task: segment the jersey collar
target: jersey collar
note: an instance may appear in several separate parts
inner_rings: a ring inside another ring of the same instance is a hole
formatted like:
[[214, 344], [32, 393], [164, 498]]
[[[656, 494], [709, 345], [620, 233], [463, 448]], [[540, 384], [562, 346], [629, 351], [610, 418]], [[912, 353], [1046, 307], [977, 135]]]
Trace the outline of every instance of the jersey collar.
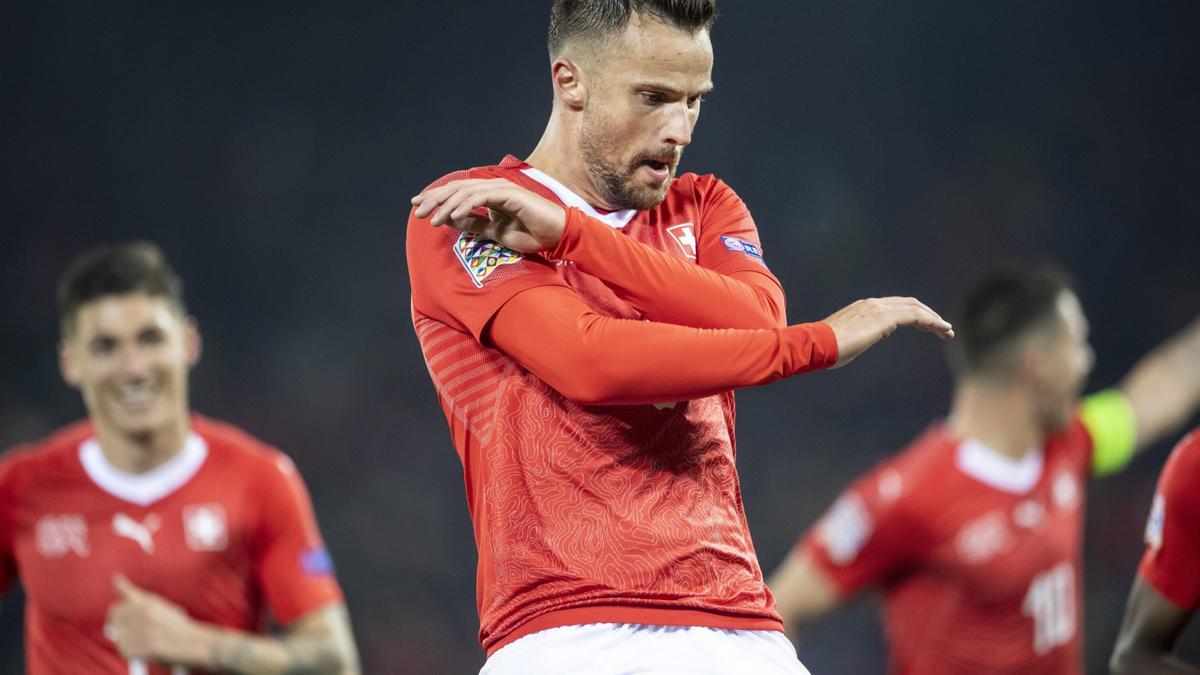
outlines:
[[500, 166], [507, 168], [519, 168], [522, 173], [551, 191], [565, 206], [578, 208], [587, 215], [603, 222], [615, 229], [624, 228], [639, 212], [635, 209], [627, 209], [609, 212], [600, 212], [580, 196], [555, 179], [542, 171], [517, 160], [509, 155]]
[[1030, 450], [1018, 461], [997, 452], [976, 439], [968, 438], [960, 443], [956, 452], [955, 459], [957, 468], [968, 476], [1004, 492], [1021, 495], [1029, 492], [1039, 481], [1043, 472], [1044, 454], [1041, 448]]
[[208, 446], [204, 439], [193, 432], [188, 435], [180, 452], [164, 463], [145, 473], [132, 475], [115, 467], [104, 457], [99, 442], [93, 437], [88, 439], [79, 446], [79, 457], [85, 471], [91, 480], [104, 491], [120, 499], [142, 506], [148, 505], [171, 494], [186, 483], [199, 471], [208, 454]]

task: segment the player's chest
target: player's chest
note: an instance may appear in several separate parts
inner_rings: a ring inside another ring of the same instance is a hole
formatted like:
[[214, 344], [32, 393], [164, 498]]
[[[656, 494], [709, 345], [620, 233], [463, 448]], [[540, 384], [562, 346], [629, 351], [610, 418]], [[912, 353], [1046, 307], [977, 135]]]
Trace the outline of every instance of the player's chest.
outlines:
[[154, 591], [178, 597], [200, 597], [204, 586], [212, 583], [214, 576], [250, 577], [244, 553], [250, 543], [241, 504], [235, 500], [210, 498], [203, 494], [174, 495], [146, 507], [87, 492], [62, 496], [29, 505], [22, 518], [16, 545], [20, 575], [28, 596], [45, 611], [62, 616], [102, 616], [113, 599], [112, 578], [117, 572]]
[[976, 495], [965, 497], [947, 510], [942, 526], [944, 534], [934, 552], [936, 573], [953, 577], [957, 586], [981, 602], [1019, 601], [1041, 576], [1071, 575], [1080, 552], [1084, 506], [1084, 487], [1080, 474], [1065, 463], [1048, 467], [1046, 474], [1032, 491], [1019, 495], [976, 489]]

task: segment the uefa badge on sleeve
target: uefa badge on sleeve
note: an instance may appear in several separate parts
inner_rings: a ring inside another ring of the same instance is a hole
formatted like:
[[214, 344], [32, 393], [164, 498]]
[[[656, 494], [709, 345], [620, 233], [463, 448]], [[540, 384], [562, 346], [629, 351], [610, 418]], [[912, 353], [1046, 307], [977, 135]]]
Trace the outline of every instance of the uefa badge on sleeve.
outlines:
[[470, 276], [475, 286], [482, 287], [485, 279], [502, 266], [519, 262], [524, 258], [524, 254], [508, 248], [474, 233], [462, 232], [456, 240], [454, 246], [455, 254]]
[[334, 571], [333, 562], [328, 550], [322, 547], [312, 547], [301, 551], [299, 557], [300, 568], [306, 575], [314, 577], [327, 576], [331, 576]]

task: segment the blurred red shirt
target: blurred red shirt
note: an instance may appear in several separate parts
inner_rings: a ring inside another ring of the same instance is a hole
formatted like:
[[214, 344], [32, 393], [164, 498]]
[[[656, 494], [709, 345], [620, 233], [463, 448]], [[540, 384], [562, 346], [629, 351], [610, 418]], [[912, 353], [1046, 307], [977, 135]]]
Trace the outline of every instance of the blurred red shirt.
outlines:
[[1200, 482], [1200, 428], [1181, 440], [1166, 463], [1159, 481], [1146, 531], [1147, 549], [1139, 567], [1140, 576], [1171, 602], [1182, 610], [1191, 611], [1200, 606], [1200, 491], [1196, 490]]
[[1081, 672], [1082, 589], [1081, 565], [1085, 488], [1091, 467], [1092, 439], [1079, 421], [1019, 461], [1006, 458], [974, 441], [954, 438], [942, 424], [933, 427], [899, 455], [884, 461], [848, 489], [800, 543], [847, 597], [868, 586], [878, 586], [882, 593], [885, 630], [889, 643], [891, 672], [907, 675], [966, 673], [1056, 674]]
[[[119, 572], [139, 586], [181, 605], [193, 619], [245, 631], [261, 631], [267, 627], [267, 610], [281, 626], [342, 598], [317, 528], [307, 492], [296, 469], [287, 457], [232, 426], [194, 415], [191, 433], [181, 453], [146, 474], [126, 474], [111, 466], [103, 456], [87, 421], [75, 424], [34, 445], [11, 450], [0, 462], [0, 593], [19, 579], [26, 592], [26, 663], [30, 674], [127, 673], [134, 672], [102, 632], [107, 610], [118, 598], [111, 579]], [[168, 673], [167, 669], [150, 665], [149, 673]]]

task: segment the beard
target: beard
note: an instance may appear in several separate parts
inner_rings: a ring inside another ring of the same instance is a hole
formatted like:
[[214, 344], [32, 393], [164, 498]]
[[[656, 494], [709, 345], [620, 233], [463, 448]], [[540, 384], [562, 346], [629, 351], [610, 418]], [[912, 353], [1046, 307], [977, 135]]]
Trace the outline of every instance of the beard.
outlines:
[[[584, 120], [580, 138], [580, 150], [589, 178], [607, 203], [621, 209], [649, 210], [655, 208], [665, 199], [674, 178], [682, 151], [672, 146], [665, 146], [656, 150], [640, 152], [627, 162], [610, 161], [606, 155], [617, 143], [616, 136], [602, 120], [590, 118]], [[661, 161], [668, 157], [672, 158], [667, 163], [668, 177], [660, 186], [654, 187], [637, 181], [637, 173], [640, 167], [652, 161]]]

